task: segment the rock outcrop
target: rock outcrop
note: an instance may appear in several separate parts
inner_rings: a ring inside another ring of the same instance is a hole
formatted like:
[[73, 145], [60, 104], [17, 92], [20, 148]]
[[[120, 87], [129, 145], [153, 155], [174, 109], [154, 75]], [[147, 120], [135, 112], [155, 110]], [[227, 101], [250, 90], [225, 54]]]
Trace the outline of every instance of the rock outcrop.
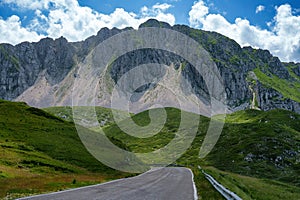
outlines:
[[[71, 43], [62, 37], [55, 40], [47, 38], [35, 43], [24, 42], [15, 46], [8, 44], [0, 44], [0, 98], [8, 100], [25, 101], [32, 106], [41, 107], [64, 105], [70, 105], [72, 89], [74, 80], [80, 76], [77, 72], [80, 66], [93, 51], [95, 47], [108, 38], [121, 32], [132, 29], [128, 28], [122, 30], [102, 28], [95, 36], [88, 37], [85, 41]], [[256, 107], [262, 110], [268, 110], [276, 108], [280, 108], [300, 113], [300, 104], [297, 96], [288, 95], [278, 87], [274, 87], [260, 76], [253, 79], [253, 75], [258, 71], [270, 78], [275, 78], [291, 83], [285, 87], [291, 87], [300, 94], [300, 64], [290, 63], [282, 63], [278, 58], [273, 56], [266, 50], [254, 49], [250, 47], [241, 48], [236, 42], [218, 33], [199, 30], [183, 25], [170, 26], [169, 24], [150, 19], [139, 27], [157, 27], [171, 29], [183, 33], [197, 41], [211, 56], [218, 69], [223, 80], [227, 98], [227, 106], [230, 111], [240, 110], [251, 107]], [[209, 93], [203, 77], [195, 71], [192, 65], [183, 58], [170, 52], [156, 49], [141, 49], [123, 55], [110, 63], [100, 81], [104, 84], [105, 80], [109, 80], [112, 85], [116, 84], [120, 77], [130, 70], [139, 65], [152, 63], [161, 64], [174, 68], [175, 71], [180, 69], [180, 77], [186, 78], [190, 82], [192, 91], [205, 105], [210, 103]], [[154, 99], [152, 94], [160, 92], [156, 84], [148, 84], [138, 89], [131, 102], [145, 102], [147, 98]], [[109, 99], [111, 88], [100, 84], [99, 88], [103, 101], [98, 103], [103, 106], [109, 106]], [[161, 80], [168, 71], [155, 69], [148, 74]], [[169, 98], [162, 94], [163, 98]], [[252, 74], [249, 79], [249, 73]], [[174, 77], [170, 79], [175, 81]]]

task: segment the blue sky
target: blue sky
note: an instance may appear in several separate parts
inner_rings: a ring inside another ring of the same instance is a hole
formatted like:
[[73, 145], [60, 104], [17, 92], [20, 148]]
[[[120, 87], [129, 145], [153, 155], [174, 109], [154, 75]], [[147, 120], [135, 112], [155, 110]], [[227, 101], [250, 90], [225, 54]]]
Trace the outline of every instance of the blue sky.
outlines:
[[[225, 14], [226, 18], [232, 23], [237, 17], [246, 18], [254, 24], [260, 26], [267, 29], [266, 22], [271, 21], [274, 16], [276, 12], [275, 7], [281, 5], [288, 3], [294, 8], [300, 9], [300, 1], [296, 0], [291, 1], [283, 0], [218, 0], [206, 0], [205, 2], [210, 6], [212, 13], [218, 13]], [[195, 1], [193, 0], [166, 0], [162, 1], [152, 0], [148, 0], [144, 1], [140, 0], [99, 0], [101, 1], [95, 0], [81, 0], [78, 2], [82, 5], [91, 7], [101, 12], [108, 14], [114, 11], [115, 8], [119, 7], [124, 8], [128, 11], [137, 13], [144, 5], [149, 7], [157, 3], [167, 3], [172, 5], [172, 7], [168, 10], [175, 15], [176, 19], [176, 23], [181, 24], [188, 24], [189, 11]], [[265, 10], [259, 14], [255, 14], [256, 8], [260, 5], [265, 5]]]
[[287, 61], [300, 61], [300, 0], [294, 0], [196, 0], [81, 0], [0, 0], [0, 43], [6, 43], [17, 44], [24, 41], [37, 41], [44, 37], [48, 37], [57, 38], [61, 36], [65, 37], [70, 41], [76, 41], [83, 40], [89, 36], [95, 34], [103, 27], [114, 27], [123, 28], [129, 26], [137, 28], [139, 24], [150, 18], [153, 18], [173, 24], [185, 24], [197, 28], [210, 31], [215, 31], [225, 35], [235, 40], [242, 46], [252, 46], [256, 48], [268, 49], [282, 60]]

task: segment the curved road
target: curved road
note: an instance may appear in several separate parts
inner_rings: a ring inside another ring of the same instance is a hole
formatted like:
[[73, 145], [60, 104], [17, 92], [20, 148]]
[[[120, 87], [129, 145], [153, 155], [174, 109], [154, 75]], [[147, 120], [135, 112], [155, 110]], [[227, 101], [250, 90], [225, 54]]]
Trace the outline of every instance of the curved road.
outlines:
[[97, 185], [59, 192], [23, 198], [21, 199], [46, 200], [87, 200], [85, 199], [94, 200], [171, 200], [192, 200], [197, 199], [197, 194], [193, 179], [193, 175], [190, 169], [184, 168], [171, 167], [169, 168], [157, 168], [135, 177], [117, 180]]

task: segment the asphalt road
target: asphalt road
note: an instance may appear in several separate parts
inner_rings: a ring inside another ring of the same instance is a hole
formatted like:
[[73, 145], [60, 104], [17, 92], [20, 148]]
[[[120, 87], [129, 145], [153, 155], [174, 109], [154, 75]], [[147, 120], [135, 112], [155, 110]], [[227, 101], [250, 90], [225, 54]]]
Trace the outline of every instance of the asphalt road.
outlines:
[[185, 168], [171, 167], [173, 168], [163, 168], [155, 169], [135, 177], [118, 180], [102, 184], [54, 193], [24, 198], [21, 199], [46, 200], [194, 200], [196, 192], [195, 186], [193, 182], [193, 174], [189, 169]]

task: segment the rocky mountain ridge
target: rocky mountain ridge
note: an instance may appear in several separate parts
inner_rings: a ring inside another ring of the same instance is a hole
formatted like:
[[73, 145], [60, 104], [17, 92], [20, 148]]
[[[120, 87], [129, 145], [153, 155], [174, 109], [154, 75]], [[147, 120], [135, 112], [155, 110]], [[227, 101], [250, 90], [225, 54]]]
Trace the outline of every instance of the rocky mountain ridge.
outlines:
[[[277, 57], [273, 57], [269, 51], [248, 47], [242, 48], [234, 41], [218, 33], [199, 30], [183, 25], [172, 25], [154, 20], [150, 20], [139, 26], [140, 28], [149, 27], [157, 27], [171, 29], [187, 35], [199, 43], [210, 55], [219, 70], [224, 82], [227, 99], [227, 104], [230, 111], [241, 110], [250, 107], [265, 110], [280, 108], [300, 113], [300, 63], [282, 63]], [[89, 37], [84, 41], [72, 43], [62, 37], [55, 40], [47, 38], [35, 43], [24, 42], [15, 46], [7, 44], [0, 44], [0, 98], [8, 100], [23, 101], [34, 107], [45, 107], [63, 105], [71, 105], [72, 101], [71, 94], [74, 81], [79, 76], [77, 72], [80, 64], [86, 60], [96, 46], [112, 36], [133, 28], [128, 28], [121, 30], [115, 28], [111, 29], [103, 28], [94, 36]], [[112, 86], [107, 85], [107, 79], [114, 85], [122, 75], [139, 65], [153, 63], [162, 64], [172, 67], [178, 72], [176, 77], [185, 77], [192, 85], [191, 91], [205, 104], [210, 103], [207, 87], [204, 80], [195, 70], [192, 65], [179, 56], [166, 51], [147, 49], [143, 49], [128, 53], [118, 58], [107, 67], [105, 76], [101, 77], [104, 85], [99, 84], [101, 95], [98, 105], [110, 107], [109, 99]], [[147, 98], [160, 91], [154, 83], [140, 87], [132, 101], [148, 104], [156, 100]], [[149, 74], [154, 77], [158, 75], [165, 75], [167, 71], [153, 70]], [[168, 95], [156, 98], [168, 99]], [[144, 109], [140, 106], [135, 112]]]

